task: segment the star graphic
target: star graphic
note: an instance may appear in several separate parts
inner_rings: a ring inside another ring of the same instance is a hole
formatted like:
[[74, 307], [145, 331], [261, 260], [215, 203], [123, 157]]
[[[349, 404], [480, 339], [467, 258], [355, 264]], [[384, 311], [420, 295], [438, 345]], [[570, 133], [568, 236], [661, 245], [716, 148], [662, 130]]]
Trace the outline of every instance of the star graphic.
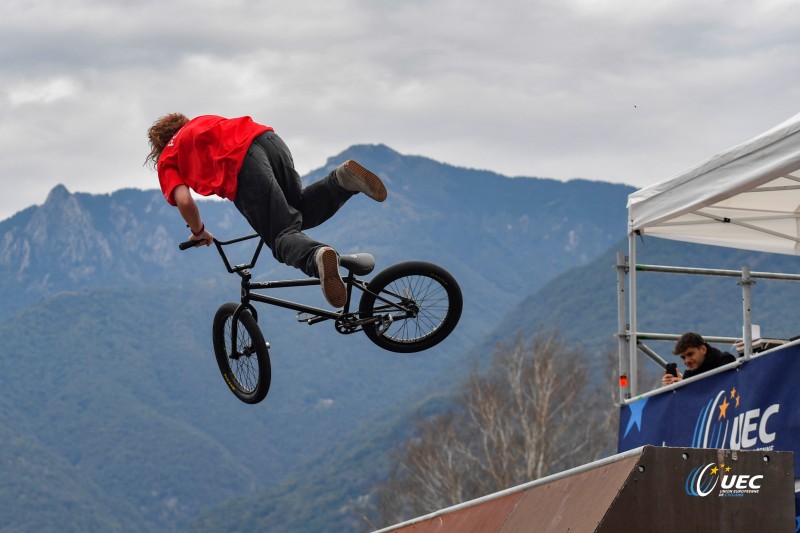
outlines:
[[736, 399], [735, 407], [738, 408], [740, 403], [740, 396], [738, 395], [737, 394]]
[[726, 467], [725, 471], [728, 472], [730, 472], [731, 468], [732, 467]]
[[627, 437], [628, 434], [634, 425], [635, 425], [641, 433], [642, 416], [642, 412], [649, 398], [645, 398], [627, 405], [631, 412], [631, 414], [623, 438]]
[[731, 390], [730, 394], [730, 398], [732, 399], [736, 396], [736, 392], [737, 392], [735, 387]]
[[726, 411], [727, 409], [730, 405], [727, 400], [728, 399], [723, 399], [723, 403], [719, 405], [720, 413], [718, 419], [719, 420], [726, 418]]
[[711, 469], [711, 473], [712, 475], [716, 475], [718, 472], [718, 467], [715, 466], [715, 467]]

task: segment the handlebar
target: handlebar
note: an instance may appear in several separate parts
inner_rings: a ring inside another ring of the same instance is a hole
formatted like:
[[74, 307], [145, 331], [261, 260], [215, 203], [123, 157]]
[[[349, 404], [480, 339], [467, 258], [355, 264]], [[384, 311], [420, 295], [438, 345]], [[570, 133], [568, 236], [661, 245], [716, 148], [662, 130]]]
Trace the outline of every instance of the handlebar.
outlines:
[[[264, 243], [258, 234], [252, 234], [236, 238], [226, 241], [221, 241], [215, 238], [212, 240], [215, 245], [228, 272], [232, 273], [253, 268], [256, 262]], [[231, 266], [223, 249], [224, 246], [255, 238], [259, 238], [259, 243], [250, 262], [247, 264]], [[197, 240], [190, 240], [179, 243], [179, 250], [185, 250], [196, 247], [204, 241]]]
[[196, 247], [202, 243], [204, 241], [194, 240], [187, 240], [189, 241], [182, 242], [178, 245], [180, 250], [185, 250], [191, 248]]

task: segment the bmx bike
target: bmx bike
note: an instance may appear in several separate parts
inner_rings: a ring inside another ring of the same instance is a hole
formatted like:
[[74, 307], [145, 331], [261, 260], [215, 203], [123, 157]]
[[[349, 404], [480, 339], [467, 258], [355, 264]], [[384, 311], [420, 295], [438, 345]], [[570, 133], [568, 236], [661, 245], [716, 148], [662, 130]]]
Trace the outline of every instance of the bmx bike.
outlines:
[[[463, 302], [460, 286], [450, 273], [435, 264], [419, 261], [404, 262], [388, 267], [368, 281], [359, 278], [371, 273], [375, 266], [374, 256], [367, 253], [340, 255], [340, 266], [348, 272], [343, 276], [348, 298], [342, 309], [333, 311], [256, 292], [272, 289], [320, 285], [318, 277], [277, 281], [252, 281], [252, 272], [264, 244], [257, 233], [225, 241], [214, 239], [214, 244], [228, 272], [238, 274], [241, 279], [241, 300], [222, 304], [215, 314], [212, 330], [213, 346], [220, 371], [231, 392], [242, 402], [254, 404], [263, 400], [269, 391], [271, 380], [270, 347], [258, 324], [258, 312], [252, 303], [257, 302], [297, 311], [297, 321], [310, 325], [333, 320], [336, 331], [345, 335], [363, 331], [372, 342], [383, 349], [399, 353], [411, 353], [426, 350], [442, 342], [455, 328], [460, 318]], [[231, 265], [223, 247], [257, 238], [259, 242], [249, 262], [245, 264]], [[198, 242], [189, 240], [178, 245], [181, 251], [196, 246]], [[362, 292], [357, 311], [353, 302], [354, 288]]]

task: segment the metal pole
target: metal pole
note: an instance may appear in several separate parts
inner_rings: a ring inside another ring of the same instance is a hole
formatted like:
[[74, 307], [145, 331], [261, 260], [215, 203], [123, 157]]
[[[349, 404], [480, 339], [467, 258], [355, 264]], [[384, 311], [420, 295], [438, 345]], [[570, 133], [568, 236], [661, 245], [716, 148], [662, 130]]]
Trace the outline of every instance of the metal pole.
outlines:
[[[646, 340], [672, 340], [677, 341], [683, 335], [679, 334], [670, 334], [646, 332], [638, 332], [637, 337], [637, 341]], [[703, 337], [706, 342], [711, 343], [735, 343], [740, 341], [742, 337], [733, 337], [713, 336], [704, 334]]]
[[618, 365], [619, 387], [619, 397], [620, 403], [629, 397], [628, 376], [629, 372], [628, 357], [629, 349], [628, 345], [629, 341], [627, 316], [626, 297], [625, 293], [626, 285], [626, 273], [629, 268], [627, 262], [627, 258], [624, 253], [618, 251], [616, 265], [617, 277], [618, 328], [617, 332], [618, 346]]
[[629, 231], [629, 257], [628, 261], [631, 266], [628, 273], [629, 283], [629, 314], [630, 334], [628, 339], [629, 353], [629, 364], [628, 368], [629, 372], [628, 378], [629, 386], [627, 393], [627, 398], [634, 397], [638, 394], [638, 369], [637, 360], [638, 354], [637, 345], [636, 290], [636, 233], [633, 231]]
[[[731, 277], [741, 277], [742, 271], [722, 269], [699, 268], [638, 264], [636, 270], [642, 272], [657, 272], [696, 275], [701, 275]], [[765, 279], [795, 281], [800, 281], [800, 275], [796, 274], [761, 272], [750, 272], [750, 279]]]
[[638, 349], [663, 368], [666, 368], [667, 361], [665, 360], [649, 347], [643, 343], [637, 340]]
[[739, 283], [742, 287], [743, 313], [743, 330], [744, 352], [744, 359], [749, 360], [752, 355], [752, 330], [751, 287], [755, 282], [751, 280], [749, 266], [745, 265], [742, 268], [742, 281]]

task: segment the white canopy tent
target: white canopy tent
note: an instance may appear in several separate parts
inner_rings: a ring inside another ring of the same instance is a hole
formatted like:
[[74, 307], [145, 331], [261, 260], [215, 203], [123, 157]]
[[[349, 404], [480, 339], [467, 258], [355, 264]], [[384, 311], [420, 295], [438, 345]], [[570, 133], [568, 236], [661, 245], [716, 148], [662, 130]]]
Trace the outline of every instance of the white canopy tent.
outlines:
[[632, 193], [628, 198], [629, 234], [644, 234], [683, 241], [786, 254], [800, 254], [800, 113], [789, 120], [750, 140], [719, 154], [673, 178]]
[[[629, 257], [618, 265], [620, 362], [620, 394], [623, 402], [637, 395], [637, 354], [640, 349], [647, 354], [649, 350], [638, 341], [642, 336], [636, 330], [636, 241], [638, 234], [703, 244], [766, 252], [800, 255], [800, 113], [785, 122], [750, 140], [723, 152], [674, 177], [632, 193], [628, 198]], [[750, 272], [745, 266], [742, 271], [745, 359], [750, 357], [752, 344], [749, 309]], [[624, 308], [624, 273], [628, 275], [628, 312]], [[651, 358], [658, 360], [657, 354], [650, 353]], [[664, 334], [661, 339], [672, 337]]]

